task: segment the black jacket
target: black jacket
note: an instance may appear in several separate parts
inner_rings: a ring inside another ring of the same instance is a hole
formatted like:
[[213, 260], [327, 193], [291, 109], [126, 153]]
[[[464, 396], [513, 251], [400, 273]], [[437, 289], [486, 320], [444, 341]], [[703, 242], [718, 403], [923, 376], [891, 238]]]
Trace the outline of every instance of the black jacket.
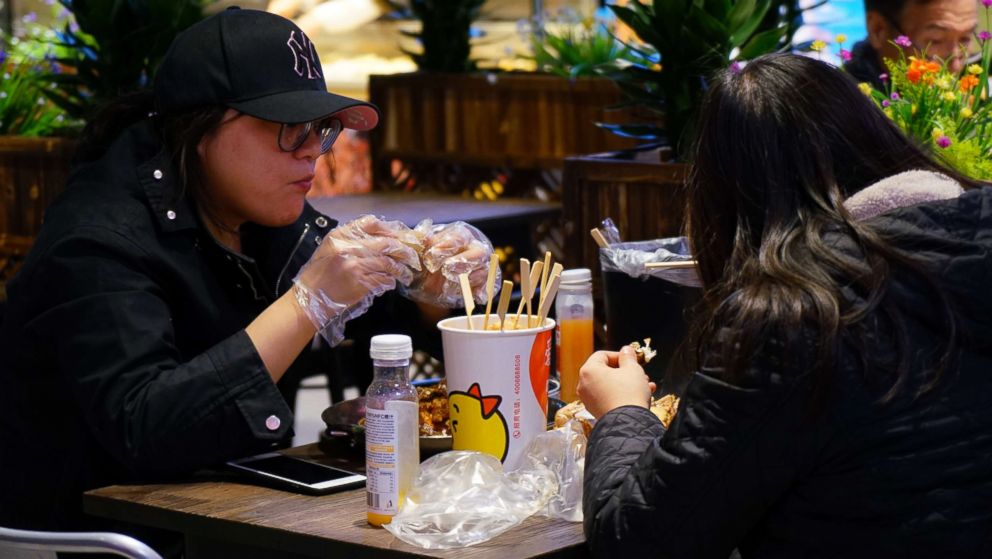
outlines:
[[[81, 493], [87, 489], [117, 483], [179, 475], [235, 457], [264, 451], [292, 436], [293, 416], [243, 328], [292, 284], [292, 278], [335, 222], [307, 206], [298, 222], [283, 228], [248, 227], [243, 235], [243, 256], [219, 245], [200, 223], [188, 199], [177, 196], [176, 175], [152, 127], [144, 122], [127, 130], [100, 159], [76, 167], [63, 196], [47, 211], [45, 224], [19, 275], [8, 286], [9, 303], [0, 335], [0, 520], [0, 525], [68, 529], [88, 526], [81, 516]], [[349, 324], [349, 335], [367, 340], [372, 331], [407, 332], [416, 329], [417, 316], [412, 303], [387, 294], [365, 316]]]
[[[906, 350], [915, 374], [894, 400], [885, 405], [878, 403], [892, 380], [879, 370], [864, 371], [851, 346], [845, 343], [821, 413], [811, 415], [809, 357], [794, 356], [785, 363], [767, 356], [755, 359], [741, 382], [726, 382], [713, 356], [704, 356], [704, 366], [694, 374], [682, 398], [676, 418], [667, 432], [648, 410], [626, 406], [604, 415], [592, 431], [587, 455], [584, 499], [585, 529], [590, 546], [598, 556], [713, 558], [726, 559], [736, 546], [744, 558], [821, 558], [992, 557], [992, 188], [967, 191], [960, 198], [898, 209], [870, 221], [926, 262], [958, 310], [962, 337], [960, 358], [934, 390], [917, 399], [912, 397], [931, 376], [919, 372], [943, 349], [948, 333], [934, 299], [917, 281], [898, 274], [888, 297], [900, 310], [910, 343]], [[870, 331], [862, 340], [875, 363], [893, 363], [892, 324], [879, 315], [869, 317]]]
[[867, 39], [854, 44], [851, 53], [851, 59], [843, 64], [844, 70], [858, 82], [868, 83], [880, 91], [885, 91], [886, 84], [880, 77], [885, 71], [881, 63], [877, 52]]

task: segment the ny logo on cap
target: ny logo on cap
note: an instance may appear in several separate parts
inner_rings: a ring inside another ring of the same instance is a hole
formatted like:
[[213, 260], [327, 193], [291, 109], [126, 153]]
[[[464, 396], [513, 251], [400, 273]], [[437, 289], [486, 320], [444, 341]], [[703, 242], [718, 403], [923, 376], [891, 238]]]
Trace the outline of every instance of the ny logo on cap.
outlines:
[[294, 56], [294, 71], [301, 77], [305, 76], [309, 79], [322, 78], [320, 67], [316, 53], [311, 41], [301, 31], [299, 42], [296, 37], [296, 31], [293, 30], [287, 43]]

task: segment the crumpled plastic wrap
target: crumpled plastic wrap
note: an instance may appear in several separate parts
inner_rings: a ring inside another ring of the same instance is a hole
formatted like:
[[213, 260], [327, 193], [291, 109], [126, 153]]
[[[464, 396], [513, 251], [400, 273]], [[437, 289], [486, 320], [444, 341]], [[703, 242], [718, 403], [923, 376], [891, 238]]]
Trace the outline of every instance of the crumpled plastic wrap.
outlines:
[[609, 247], [600, 249], [600, 263], [603, 271], [621, 272], [635, 278], [657, 277], [681, 285], [692, 287], [703, 287], [695, 268], [664, 269], [660, 268], [648, 268], [644, 265], [650, 262], [663, 262], [692, 260], [687, 240], [684, 236], [646, 241], [611, 243]]
[[580, 426], [567, 426], [542, 434], [530, 443], [517, 469], [510, 472], [504, 472], [502, 465], [496, 458], [484, 453], [465, 451], [450, 451], [434, 456], [421, 464], [419, 473], [399, 513], [383, 528], [405, 542], [428, 549], [460, 548], [484, 542], [516, 526], [534, 513], [572, 521], [581, 521], [582, 480], [586, 442]]
[[582, 505], [584, 467], [587, 442], [583, 427], [577, 420], [572, 420], [561, 427], [541, 434], [530, 443], [525, 451], [522, 461], [522, 469], [535, 469], [539, 466], [549, 469], [555, 476], [558, 489], [550, 498], [542, 509], [537, 512], [541, 515], [573, 522], [583, 522]]

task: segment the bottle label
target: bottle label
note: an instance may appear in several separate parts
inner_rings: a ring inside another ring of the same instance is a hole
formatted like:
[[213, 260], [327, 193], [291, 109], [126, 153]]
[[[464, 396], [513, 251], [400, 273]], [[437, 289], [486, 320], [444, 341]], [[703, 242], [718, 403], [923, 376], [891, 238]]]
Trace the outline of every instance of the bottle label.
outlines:
[[399, 509], [399, 464], [397, 448], [398, 438], [397, 426], [398, 422], [397, 414], [393, 411], [378, 410], [367, 408], [365, 429], [366, 439], [366, 481], [368, 511], [376, 514], [391, 515], [397, 514]]

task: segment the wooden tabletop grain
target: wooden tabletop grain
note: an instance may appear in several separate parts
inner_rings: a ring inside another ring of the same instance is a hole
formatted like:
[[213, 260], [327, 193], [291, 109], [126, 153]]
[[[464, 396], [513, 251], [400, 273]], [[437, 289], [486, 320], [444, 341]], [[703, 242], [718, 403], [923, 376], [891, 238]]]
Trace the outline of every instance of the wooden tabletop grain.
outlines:
[[[190, 482], [147, 485], [112, 486], [89, 491], [84, 496], [84, 508], [89, 514], [182, 533], [186, 539], [186, 556], [191, 557], [229, 556], [248, 557], [442, 557], [475, 558], [588, 557], [581, 525], [542, 517], [531, 517], [522, 524], [487, 542], [466, 548], [450, 550], [427, 550], [404, 543], [383, 529], [371, 527], [365, 520], [366, 505], [364, 489], [316, 497], [240, 483], [219, 476]], [[341, 466], [348, 460], [330, 458], [315, 445], [306, 445], [286, 452]]]

